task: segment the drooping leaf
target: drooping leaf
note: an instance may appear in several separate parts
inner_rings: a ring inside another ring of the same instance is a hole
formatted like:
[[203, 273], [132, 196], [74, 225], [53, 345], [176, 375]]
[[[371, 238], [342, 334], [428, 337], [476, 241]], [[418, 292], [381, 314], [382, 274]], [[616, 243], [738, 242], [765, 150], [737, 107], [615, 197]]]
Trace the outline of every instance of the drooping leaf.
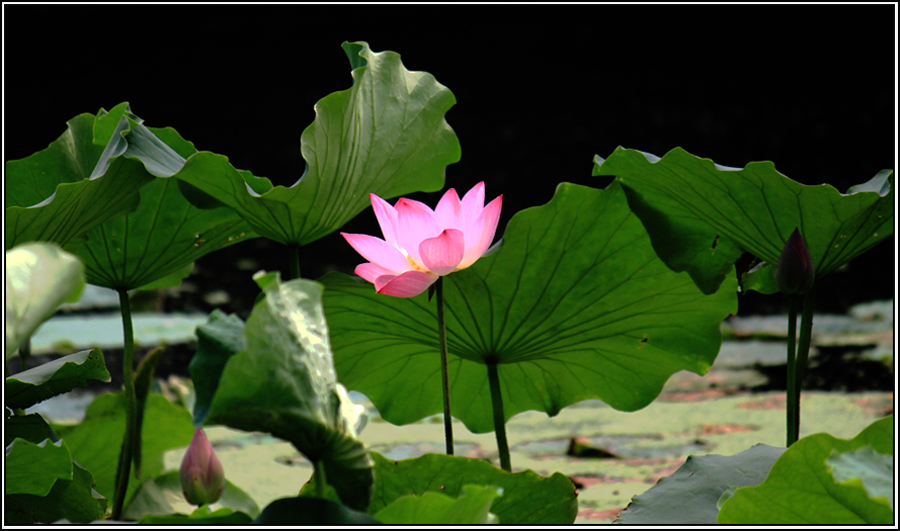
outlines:
[[138, 204], [137, 190], [153, 180], [161, 166], [153, 162], [161, 154], [151, 145], [134, 146], [135, 132], [144, 129], [139, 119], [131, 114], [127, 102], [118, 105], [108, 112], [101, 108], [97, 115], [84, 113], [68, 121], [68, 130], [47, 148], [24, 159], [6, 162], [5, 192], [6, 226], [6, 249], [30, 241], [54, 242], [61, 246], [74, 245], [83, 241], [87, 231], [103, 222], [133, 210]]
[[[713, 296], [703, 296], [688, 275], [674, 273], [655, 255], [641, 222], [630, 211], [619, 185], [602, 190], [562, 182], [550, 203], [517, 213], [510, 221], [499, 250], [478, 260], [473, 266], [445, 277], [444, 284], [447, 324], [451, 413], [476, 434], [494, 430], [486, 363], [497, 363], [505, 418], [527, 410], [543, 411], [552, 416], [568, 405], [590, 398], [600, 398], [618, 409], [631, 411], [644, 407], [658, 395], [669, 376], [683, 368], [703, 375], [711, 366], [720, 348], [720, 320], [736, 310], [735, 277]], [[442, 411], [436, 307], [424, 294], [406, 300], [377, 294], [371, 285], [341, 273], [330, 273], [319, 279], [326, 286], [325, 305], [340, 382], [369, 396], [385, 420], [404, 425]]]
[[828, 469], [826, 461], [834, 450], [842, 454], [870, 445], [878, 454], [893, 455], [893, 415], [874, 422], [851, 440], [839, 439], [824, 433], [804, 437], [789, 447], [773, 465], [765, 481], [756, 486], [739, 488], [722, 505], [717, 519], [718, 524], [825, 525], [866, 524], [889, 525], [893, 523], [893, 511], [889, 504], [870, 498], [862, 482], [839, 483], [835, 481]]
[[28, 494], [42, 497], [47, 495], [57, 480], [72, 480], [73, 463], [68, 450], [64, 445], [63, 441], [53, 442], [49, 438], [36, 444], [17, 437], [11, 444], [6, 447], [5, 464], [5, 494]]
[[833, 450], [826, 462], [832, 476], [837, 483], [848, 485], [862, 485], [871, 499], [880, 501], [894, 508], [893, 495], [893, 456], [876, 452], [872, 446], [865, 446], [854, 450], [843, 453]]
[[497, 523], [496, 515], [489, 512], [494, 499], [502, 495], [496, 489], [473, 485], [463, 485], [463, 494], [456, 500], [444, 494], [431, 491], [426, 492], [420, 496], [407, 495], [399, 498], [373, 516], [384, 524], [395, 525], [478, 525]]
[[[67, 444], [74, 459], [93, 472], [96, 491], [111, 499], [113, 492], [117, 465], [125, 429], [125, 399], [123, 393], [106, 393], [97, 396], [88, 407], [82, 422], [74, 426], [55, 426], [57, 433]], [[144, 423], [147, 428], [141, 432], [142, 474], [146, 477], [154, 476], [163, 471], [163, 455], [168, 450], [188, 446], [194, 433], [190, 415], [186, 410], [173, 404], [160, 394], [152, 394], [148, 396], [144, 412]], [[125, 499], [126, 505], [141, 483], [132, 470], [128, 490]]]
[[415, 191], [437, 191], [443, 186], [446, 166], [460, 159], [459, 139], [443, 118], [455, 101], [453, 94], [430, 74], [405, 70], [397, 52], [373, 53], [365, 41], [342, 45], [352, 65], [353, 88], [328, 95], [316, 104], [316, 120], [301, 134], [301, 152], [308, 165], [305, 174], [292, 187], [274, 186], [268, 181], [234, 169], [223, 156], [204, 152], [192, 156], [177, 177], [234, 209], [261, 235], [284, 244], [305, 245], [338, 229], [369, 205], [369, 192], [386, 199]]
[[[160, 288], [178, 285], [191, 271], [193, 262], [206, 254], [227, 246], [257, 236], [233, 210], [223, 207], [204, 209], [193, 206], [183, 195], [177, 180], [161, 178], [147, 184], [140, 189], [140, 204], [133, 212], [105, 222], [89, 231], [87, 243], [69, 249], [84, 261], [88, 283], [115, 289]], [[192, 144], [182, 138], [171, 128], [151, 130], [145, 127], [140, 130], [141, 147], [148, 145], [164, 155], [158, 155], [155, 160], [163, 166], [158, 171], [166, 178], [183, 168], [185, 158], [196, 152]]]
[[[322, 287], [315, 282], [299, 279], [283, 283], [279, 279], [268, 283], [263, 280], [266, 297], [255, 306], [244, 328], [245, 348], [228, 359], [218, 381], [205, 423], [226, 425], [237, 429], [270, 433], [291, 443], [310, 460], [323, 462], [328, 483], [334, 486], [343, 503], [353, 509], [365, 509], [369, 502], [373, 464], [356, 432], [361, 406], [354, 406], [335, 377], [327, 327], [321, 305]], [[224, 334], [221, 344], [231, 343], [232, 348], [238, 344], [230, 330], [208, 328], [209, 335]], [[201, 388], [213, 387], [207, 382], [201, 384]]]
[[253, 524], [264, 526], [320, 526], [324, 525], [335, 526], [363, 526], [380, 525], [381, 522], [362, 512], [354, 510], [333, 501], [311, 498], [296, 497], [275, 500], [263, 509], [262, 513], [254, 520]]
[[[130, 520], [141, 520], [143, 524], [152, 522], [142, 520], [150, 515], [158, 515], [162, 518], [172, 518], [176, 516], [190, 517], [193, 524], [215, 525], [229, 523], [225, 521], [211, 520], [215, 518], [226, 517], [232, 520], [245, 518], [246, 522], [230, 522], [231, 523], [248, 523], [259, 514], [260, 510], [255, 501], [245, 492], [226, 479], [226, 485], [221, 497], [216, 503], [208, 506], [212, 513], [205, 514], [196, 512], [194, 507], [185, 500], [182, 489], [179, 471], [172, 471], [144, 481], [125, 510], [124, 517]], [[236, 512], [229, 514], [222, 513], [214, 516], [217, 511], [225, 507]], [[158, 521], [153, 523], [162, 524], [180, 524], [180, 521]], [[234, 516], [238, 512], [243, 513], [244, 517]]]
[[502, 489], [502, 496], [495, 499], [489, 510], [497, 516], [501, 525], [569, 525], [574, 522], [577, 511], [577, 496], [574, 485], [566, 476], [556, 472], [549, 478], [541, 476], [530, 470], [513, 473], [508, 473], [483, 460], [439, 454], [427, 454], [418, 458], [399, 461], [389, 460], [377, 453], [371, 452], [376, 465], [375, 483], [372, 502], [368, 509], [369, 514], [377, 514], [396, 500], [405, 496], [420, 496], [428, 492], [438, 492], [454, 498], [462, 495], [464, 485], [477, 485], [498, 487]]
[[785, 449], [759, 444], [732, 456], [710, 455], [689, 456], [683, 465], [674, 473], [661, 479], [647, 491], [633, 498], [631, 502], [618, 516], [618, 521], [627, 524], [650, 525], [715, 525], [718, 512], [717, 503], [727, 488], [757, 485], [765, 479], [772, 465]]
[[57, 395], [65, 393], [77, 387], [87, 385], [88, 380], [110, 381], [110, 375], [106, 368], [101, 350], [95, 348], [89, 351], [84, 351], [69, 355], [7, 377], [5, 383], [6, 407], [24, 409]]
[[10, 359], [24, 342], [29, 339], [41, 324], [52, 316], [62, 303], [77, 301], [85, 285], [84, 267], [77, 257], [63, 250], [54, 244], [42, 243], [29, 243], [6, 251], [5, 285], [5, 307], [6, 359]]
[[799, 229], [811, 256], [817, 279], [853, 259], [893, 233], [893, 170], [884, 170], [866, 183], [853, 187], [844, 195], [828, 184], [811, 186], [798, 183], [777, 172], [772, 162], [752, 162], [742, 169], [724, 167], [694, 156], [677, 147], [660, 159], [654, 155], [619, 147], [606, 160], [596, 155], [593, 175], [614, 175], [626, 190], [629, 204], [648, 229], [655, 251], [674, 271], [687, 271], [706, 294], [716, 290], [742, 252], [749, 252], [770, 264], [777, 264], [786, 241], [795, 228]]

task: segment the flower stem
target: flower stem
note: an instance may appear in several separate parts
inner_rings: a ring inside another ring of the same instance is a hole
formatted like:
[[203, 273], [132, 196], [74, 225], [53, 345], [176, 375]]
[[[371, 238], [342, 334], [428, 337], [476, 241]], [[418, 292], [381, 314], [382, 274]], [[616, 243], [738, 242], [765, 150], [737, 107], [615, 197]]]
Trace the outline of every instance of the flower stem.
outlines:
[[290, 274], [290, 280], [301, 278], [300, 265], [299, 245], [291, 244], [288, 247], [289, 266]]
[[452, 427], [452, 420], [450, 408], [449, 387], [446, 329], [443, 299], [443, 277], [439, 277], [436, 282], [438, 329], [440, 347], [443, 402], [444, 429], [445, 433], [446, 451], [446, 455], [454, 455], [454, 449]]
[[500, 459], [501, 468], [507, 472], [511, 472], [511, 466], [509, 450], [505, 429], [505, 420], [499, 378], [497, 361], [490, 361], [487, 363], [489, 384], [491, 394], [494, 426]]
[[133, 357], [134, 353], [134, 345], [132, 319], [127, 290], [118, 289], [123, 323], [124, 339], [123, 362], [123, 375], [126, 403], [125, 415], [126, 419], [125, 432], [116, 477], [112, 514], [112, 520], [120, 520], [122, 513], [130, 475], [137, 432], [137, 403], [134, 382]]
[[324, 462], [321, 458], [313, 462], [314, 468], [315, 486], [316, 498], [325, 499], [326, 495], [326, 479], [324, 466]]
[[799, 422], [799, 412], [795, 406], [800, 402], [796, 399], [798, 392], [796, 377], [797, 370], [796, 363], [796, 331], [797, 309], [798, 296], [792, 295], [788, 295], [789, 303], [787, 349], [787, 393], [786, 410], [787, 422], [786, 429], [787, 437], [786, 446], [788, 447], [798, 440]]

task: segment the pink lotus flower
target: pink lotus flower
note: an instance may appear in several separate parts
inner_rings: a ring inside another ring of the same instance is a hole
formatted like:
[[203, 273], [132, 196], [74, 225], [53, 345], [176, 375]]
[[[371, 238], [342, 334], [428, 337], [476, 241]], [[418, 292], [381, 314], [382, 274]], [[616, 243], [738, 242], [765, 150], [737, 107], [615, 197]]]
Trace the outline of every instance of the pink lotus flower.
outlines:
[[398, 297], [413, 297], [423, 292], [441, 276], [469, 267], [485, 253], [494, 238], [502, 203], [502, 194], [484, 207], [484, 182], [476, 184], [460, 201], [455, 189], [448, 189], [434, 210], [419, 201], [402, 198], [393, 206], [374, 194], [369, 195], [385, 240], [362, 234], [341, 233], [352, 247], [369, 262], [356, 266], [355, 273], [375, 285], [377, 292]]

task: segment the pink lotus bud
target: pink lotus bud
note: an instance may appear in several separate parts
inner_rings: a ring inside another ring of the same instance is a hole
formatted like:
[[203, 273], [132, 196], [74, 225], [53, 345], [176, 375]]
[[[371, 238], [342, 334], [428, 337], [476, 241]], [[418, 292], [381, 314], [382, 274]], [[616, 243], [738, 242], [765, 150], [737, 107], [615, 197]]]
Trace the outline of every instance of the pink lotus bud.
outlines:
[[774, 275], [781, 291], [787, 294], [802, 294], [806, 292], [812, 287], [815, 277], [815, 273], [810, 254], [805, 243], [796, 227], [784, 247]]
[[189, 503], [199, 506], [216, 502], [221, 496], [225, 486], [224, 470], [211, 445], [201, 428], [197, 428], [181, 464], [180, 473], [181, 482], [184, 496]]

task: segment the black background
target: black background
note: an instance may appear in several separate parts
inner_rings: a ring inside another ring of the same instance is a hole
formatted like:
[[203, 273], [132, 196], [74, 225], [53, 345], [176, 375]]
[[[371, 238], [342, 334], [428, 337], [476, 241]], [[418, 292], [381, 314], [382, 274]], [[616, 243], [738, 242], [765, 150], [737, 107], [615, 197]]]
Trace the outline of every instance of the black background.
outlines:
[[[227, 155], [235, 166], [283, 185], [292, 185], [305, 169], [298, 138], [315, 117], [313, 107], [318, 98], [351, 87], [350, 66], [340, 46], [343, 41], [366, 40], [373, 51], [396, 50], [408, 70], [426, 70], [454, 92], [457, 103], [445, 117], [462, 142], [462, 160], [448, 167], [446, 185], [463, 192], [483, 179], [488, 200], [502, 193], [505, 199], [498, 235], [516, 210], [548, 202], [560, 181], [598, 184], [590, 175], [594, 153], [606, 157], [619, 145], [661, 155], [677, 146], [726, 166], [741, 167], [754, 160], [772, 160], [780, 172], [803, 184], [830, 183], [841, 191], [895, 165], [896, 10], [894, 5], [678, 5], [356, 6], [352, 5], [82, 6], [5, 4], [4, 9], [4, 160], [23, 158], [44, 148], [64, 131], [66, 119], [126, 101], [147, 126], [172, 126], [199, 149]], [[225, 310], [246, 314], [258, 289], [249, 277], [257, 269], [288, 271], [285, 250], [259, 237], [201, 258], [189, 282], [198, 292], [173, 299], [171, 309], [209, 309], [201, 293], [221, 288], [233, 295]], [[856, 302], [893, 298], [896, 270], [893, 238], [821, 281], [817, 311], [840, 312]], [[301, 271], [309, 279], [335, 269], [350, 273], [362, 259], [335, 233], [302, 249]], [[784, 311], [784, 297], [750, 293], [741, 298], [741, 313]], [[344, 226], [344, 231], [379, 234], [371, 209]], [[434, 205], [441, 194], [436, 193], [410, 196]], [[235, 267], [241, 256], [256, 261], [245, 271]]]

